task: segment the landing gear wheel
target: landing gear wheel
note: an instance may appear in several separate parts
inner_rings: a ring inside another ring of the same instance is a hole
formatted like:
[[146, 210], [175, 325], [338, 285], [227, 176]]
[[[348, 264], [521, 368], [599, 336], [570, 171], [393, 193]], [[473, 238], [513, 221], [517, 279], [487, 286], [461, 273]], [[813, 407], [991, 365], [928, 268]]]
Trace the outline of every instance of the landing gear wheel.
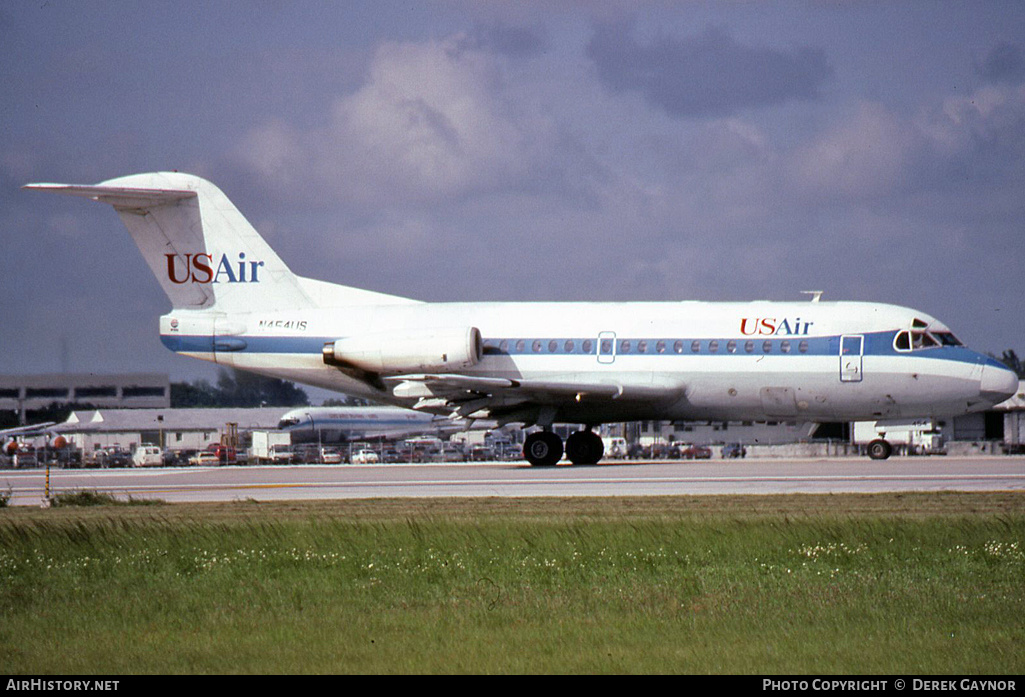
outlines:
[[573, 464], [578, 465], [598, 464], [604, 454], [604, 446], [600, 436], [590, 431], [578, 431], [570, 435], [567, 439], [565, 447], [566, 454]]
[[538, 432], [528, 435], [525, 440], [523, 451], [524, 456], [533, 467], [548, 467], [556, 465], [561, 458], [564, 452], [562, 440], [557, 434], [550, 432]]
[[877, 439], [870, 442], [867, 447], [867, 451], [870, 458], [874, 460], [884, 460], [891, 456], [892, 450], [892, 446], [886, 441], [881, 439]]

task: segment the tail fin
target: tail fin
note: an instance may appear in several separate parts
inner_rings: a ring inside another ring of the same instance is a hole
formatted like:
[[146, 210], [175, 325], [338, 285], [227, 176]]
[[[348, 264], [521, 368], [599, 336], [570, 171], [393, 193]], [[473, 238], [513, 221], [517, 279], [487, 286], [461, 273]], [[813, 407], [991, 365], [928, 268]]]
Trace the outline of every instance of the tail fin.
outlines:
[[213, 184], [196, 176], [179, 173], [146, 173], [117, 178], [92, 186], [53, 184], [29, 184], [25, 188], [85, 197], [112, 205], [120, 216], [175, 309], [205, 309], [215, 306], [222, 311], [261, 309], [268, 310], [309, 308], [315, 305], [298, 279], [221, 191]]

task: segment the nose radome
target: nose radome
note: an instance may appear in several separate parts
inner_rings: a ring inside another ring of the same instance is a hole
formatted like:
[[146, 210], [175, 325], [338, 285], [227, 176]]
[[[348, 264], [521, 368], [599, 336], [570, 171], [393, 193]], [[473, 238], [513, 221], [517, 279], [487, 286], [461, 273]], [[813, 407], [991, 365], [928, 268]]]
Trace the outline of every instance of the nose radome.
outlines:
[[982, 397], [994, 404], [998, 404], [1010, 398], [1018, 391], [1019, 383], [1017, 375], [1009, 369], [992, 365], [985, 365], [983, 370], [980, 383], [980, 390]]

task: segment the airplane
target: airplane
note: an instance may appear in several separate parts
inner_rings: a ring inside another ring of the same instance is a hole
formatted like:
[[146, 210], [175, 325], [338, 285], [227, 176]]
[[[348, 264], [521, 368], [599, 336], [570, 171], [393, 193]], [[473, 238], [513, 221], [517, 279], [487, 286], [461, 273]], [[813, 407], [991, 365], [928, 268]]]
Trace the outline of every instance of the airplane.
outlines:
[[[293, 273], [217, 186], [200, 177], [176, 172], [134, 174], [91, 185], [37, 183], [26, 189], [83, 197], [114, 206], [172, 304], [172, 310], [160, 318], [160, 339], [169, 350], [192, 357], [428, 413], [541, 427], [525, 438], [524, 456], [532, 466], [553, 466], [565, 455], [574, 464], [596, 464], [603, 455], [602, 441], [593, 429], [603, 423], [642, 420], [793, 420], [823, 422], [945, 417], [988, 409], [1017, 392], [1017, 376], [993, 358], [969, 349], [940, 320], [912, 308], [868, 302], [427, 302], [304, 278]], [[885, 460], [893, 447], [881, 438], [868, 445], [869, 457]], [[584, 426], [564, 440], [551, 429], [556, 422]]]
[[0, 440], [5, 441], [1, 451], [6, 455], [13, 457], [19, 450], [22, 444], [26, 444], [26, 439], [35, 440], [45, 437], [45, 446], [56, 449], [61, 449], [68, 444], [68, 440], [53, 429], [58, 422], [46, 422], [42, 423], [0, 430]]
[[466, 419], [454, 419], [429, 413], [421, 413], [401, 407], [336, 406], [332, 407], [307, 407], [290, 410], [281, 417], [278, 429], [290, 432], [292, 443], [312, 442], [331, 443], [377, 440], [396, 440], [425, 434], [443, 436], [477, 427], [484, 427], [481, 423], [471, 423]]

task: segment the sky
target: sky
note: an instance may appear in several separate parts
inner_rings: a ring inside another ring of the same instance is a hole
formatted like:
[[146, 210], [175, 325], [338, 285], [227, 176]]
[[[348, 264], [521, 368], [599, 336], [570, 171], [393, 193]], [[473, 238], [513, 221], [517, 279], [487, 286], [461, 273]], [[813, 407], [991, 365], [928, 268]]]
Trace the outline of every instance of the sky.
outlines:
[[175, 169], [206, 177], [222, 189], [295, 272], [305, 276], [429, 301], [544, 300], [800, 300], [802, 290], [824, 290], [824, 300], [880, 301], [913, 307], [945, 321], [971, 348], [1025, 353], [1025, 8], [1021, 2], [714, 2], [257, 2], [69, 2], [0, 2], [0, 373], [156, 371], [178, 380], [215, 379], [216, 367], [169, 353], [159, 342], [157, 318], [171, 307], [114, 212], [104, 205], [21, 190], [29, 182], [95, 183], [130, 173]]

